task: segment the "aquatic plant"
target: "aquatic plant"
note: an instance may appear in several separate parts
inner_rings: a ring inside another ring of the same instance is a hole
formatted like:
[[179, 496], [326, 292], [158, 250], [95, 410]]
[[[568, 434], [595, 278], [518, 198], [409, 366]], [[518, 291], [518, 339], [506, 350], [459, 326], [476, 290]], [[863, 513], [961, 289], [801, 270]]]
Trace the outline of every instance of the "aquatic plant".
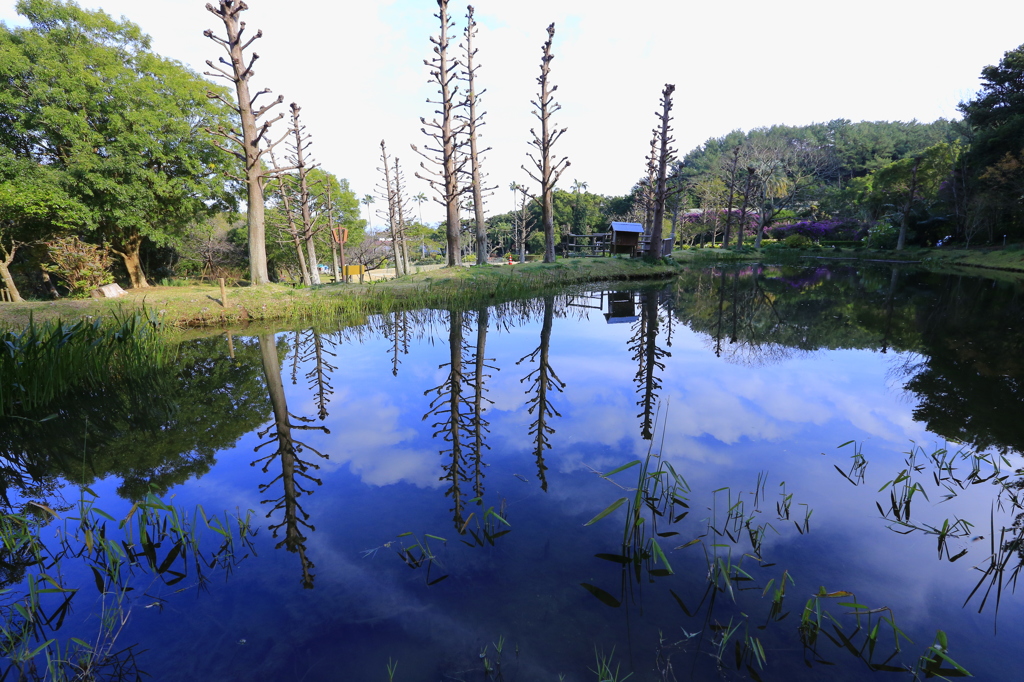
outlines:
[[[0, 680], [13, 670], [19, 679], [76, 680], [140, 678], [133, 645], [122, 647], [117, 643], [129, 619], [134, 578], [145, 574], [172, 588], [190, 576], [198, 588], [209, 583], [211, 569], [226, 575], [252, 551], [251, 512], [211, 516], [198, 506], [193, 513], [168, 505], [153, 494], [135, 504], [119, 522], [95, 505], [96, 493], [84, 487], [73, 514], [65, 517], [41, 503], [31, 503], [25, 514], [0, 514], [0, 536], [4, 555], [18, 560], [18, 574], [7, 576], [7, 585], [19, 585], [0, 589], [0, 651], [8, 662]], [[85, 587], [66, 584], [62, 567], [71, 560], [86, 564], [100, 596], [99, 623], [95, 638], [89, 642], [77, 637], [62, 638], [57, 634], [71, 611], [73, 600]], [[203, 549], [202, 530], [213, 531], [221, 543], [211, 552]], [[149, 588], [146, 596], [154, 600], [151, 605], [162, 607], [166, 600]], [[52, 528], [56, 539], [44, 543], [40, 535], [45, 528]]]
[[116, 314], [110, 319], [80, 320], [72, 325], [60, 322], [36, 323], [32, 321], [21, 331], [0, 331], [0, 416], [21, 415], [52, 401], [58, 396], [72, 391], [94, 386], [113, 377], [145, 374], [171, 360], [160, 319], [149, 310], [130, 314]]

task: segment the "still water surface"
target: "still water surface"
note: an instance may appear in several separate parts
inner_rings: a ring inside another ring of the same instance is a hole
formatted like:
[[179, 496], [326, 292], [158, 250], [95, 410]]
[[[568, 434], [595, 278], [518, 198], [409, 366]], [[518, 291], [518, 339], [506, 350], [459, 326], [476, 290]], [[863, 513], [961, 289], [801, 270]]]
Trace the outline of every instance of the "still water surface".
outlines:
[[[201, 588], [196, 566], [181, 581], [139, 574], [118, 648], [137, 643], [137, 664], [157, 680], [388, 680], [388, 663], [398, 661], [393, 680], [595, 680], [599, 656], [636, 680], [860, 680], [874, 674], [913, 680], [915, 666], [957, 673], [931, 646], [944, 631], [950, 658], [982, 680], [1014, 679], [1023, 662], [1024, 608], [1012, 590], [1021, 556], [1021, 368], [1020, 285], [883, 268], [755, 268], [690, 272], [667, 286], [637, 289], [599, 288], [476, 310], [396, 312], [357, 327], [235, 334], [183, 343], [161, 413], [133, 431], [141, 397], [113, 397], [85, 423], [75, 410], [64, 410], [65, 426], [44, 425], [25, 451], [47, 452], [56, 431], [83, 432], [81, 470], [61, 477], [91, 484], [99, 507], [119, 519], [151, 484], [175, 507], [254, 514], [251, 551], [239, 546], [233, 570], [207, 569]], [[63, 571], [84, 585], [59, 635], [88, 638], [101, 602], [88, 569], [66, 562]], [[70, 485], [52, 489], [49, 506], [68, 508], [80, 494]]]

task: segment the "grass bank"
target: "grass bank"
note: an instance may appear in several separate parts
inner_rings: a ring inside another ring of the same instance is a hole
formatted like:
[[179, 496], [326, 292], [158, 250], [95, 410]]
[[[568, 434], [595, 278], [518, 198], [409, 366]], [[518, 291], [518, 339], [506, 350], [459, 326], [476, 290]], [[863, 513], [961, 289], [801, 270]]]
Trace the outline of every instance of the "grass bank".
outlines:
[[400, 309], [457, 306], [490, 301], [499, 302], [556, 290], [567, 285], [606, 281], [629, 281], [672, 277], [685, 265], [702, 265], [734, 261], [801, 262], [825, 260], [912, 262], [936, 271], [962, 271], [966, 268], [1024, 274], [1024, 247], [1012, 245], [1004, 249], [908, 249], [901, 252], [864, 249], [770, 249], [754, 250], [688, 249], [674, 252], [674, 263], [651, 263], [639, 259], [584, 258], [560, 259], [554, 264], [534, 263], [447, 268], [390, 280], [363, 284], [330, 284], [304, 289], [276, 283], [262, 287], [229, 287], [224, 305], [217, 285], [154, 287], [129, 291], [123, 298], [107, 300], [70, 300], [0, 303], [0, 329], [23, 329], [31, 319], [42, 322], [58, 319], [73, 322], [143, 311], [160, 314], [165, 324], [179, 328], [240, 325], [258, 321], [292, 320], [311, 321], [343, 317], [356, 324], [369, 315]]
[[276, 284], [259, 287], [229, 287], [223, 302], [218, 285], [170, 286], [130, 290], [124, 298], [104, 300], [66, 300], [0, 304], [0, 328], [17, 329], [25, 327], [31, 318], [40, 323], [60, 319], [66, 322], [125, 314], [143, 310], [158, 314], [166, 325], [178, 327], [225, 326], [272, 320], [312, 320], [341, 317], [357, 322], [369, 315], [393, 310], [464, 305], [492, 300], [496, 302], [537, 294], [574, 284], [603, 281], [627, 281], [670, 277], [679, 271], [680, 265], [665, 262], [651, 263], [639, 259], [575, 258], [560, 259], [554, 264], [534, 263], [447, 268], [385, 281], [362, 284], [330, 284], [307, 288]]

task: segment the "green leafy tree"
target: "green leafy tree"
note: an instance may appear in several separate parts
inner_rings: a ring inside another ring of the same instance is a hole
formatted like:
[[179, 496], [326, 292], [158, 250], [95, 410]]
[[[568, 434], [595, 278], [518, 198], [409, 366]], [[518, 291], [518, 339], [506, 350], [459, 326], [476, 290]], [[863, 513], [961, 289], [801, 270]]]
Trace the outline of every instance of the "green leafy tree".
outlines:
[[[947, 196], [943, 191], [945, 185], [951, 180], [961, 146], [943, 143], [929, 148], [917, 155], [884, 166], [864, 178], [859, 178], [851, 183], [851, 188], [858, 193], [857, 201], [865, 210], [870, 219], [885, 221], [901, 229], [897, 248], [901, 248], [908, 237], [908, 231], [917, 225], [945, 221], [952, 211]], [[924, 239], [926, 235], [918, 235], [918, 239]]]
[[0, 281], [13, 301], [22, 301], [21, 296], [10, 269], [20, 247], [32, 244], [50, 237], [56, 232], [73, 229], [88, 224], [88, 216], [84, 206], [71, 196], [67, 188], [67, 178], [61, 171], [49, 166], [44, 166], [28, 159], [17, 159], [8, 150], [0, 149]]
[[972, 180], [973, 195], [967, 218], [968, 232], [980, 222], [1016, 231], [1018, 235], [1024, 231], [1024, 123], [1024, 45], [1005, 53], [999, 64], [982, 69], [982, 86], [977, 98], [959, 105], [972, 141], [968, 158], [968, 172]]
[[133, 287], [148, 286], [139, 253], [143, 242], [165, 243], [207, 210], [210, 200], [229, 200], [221, 175], [232, 160], [217, 148], [204, 129], [226, 123], [231, 112], [218, 100], [208, 98], [209, 83], [181, 64], [151, 52], [149, 39], [135, 23], [115, 20], [101, 11], [82, 10], [76, 3], [53, 0], [19, 0], [16, 8], [31, 24], [23, 29], [0, 26], [0, 135], [0, 144], [19, 158], [28, 159], [68, 174], [68, 191], [87, 208], [95, 240], [106, 241], [123, 262]]

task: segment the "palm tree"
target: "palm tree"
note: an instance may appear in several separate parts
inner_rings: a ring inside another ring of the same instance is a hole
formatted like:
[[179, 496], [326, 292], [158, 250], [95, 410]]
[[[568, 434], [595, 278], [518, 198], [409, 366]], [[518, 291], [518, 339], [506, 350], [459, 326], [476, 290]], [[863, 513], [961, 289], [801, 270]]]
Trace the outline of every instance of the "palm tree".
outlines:
[[370, 205], [375, 202], [375, 198], [371, 195], [367, 194], [362, 198], [361, 202], [366, 206], [367, 212], [367, 233], [371, 232], [371, 218]]
[[418, 194], [412, 199], [418, 204], [419, 211], [420, 223], [423, 226], [424, 224], [422, 213], [422, 204], [427, 201], [428, 197], [422, 192]]

